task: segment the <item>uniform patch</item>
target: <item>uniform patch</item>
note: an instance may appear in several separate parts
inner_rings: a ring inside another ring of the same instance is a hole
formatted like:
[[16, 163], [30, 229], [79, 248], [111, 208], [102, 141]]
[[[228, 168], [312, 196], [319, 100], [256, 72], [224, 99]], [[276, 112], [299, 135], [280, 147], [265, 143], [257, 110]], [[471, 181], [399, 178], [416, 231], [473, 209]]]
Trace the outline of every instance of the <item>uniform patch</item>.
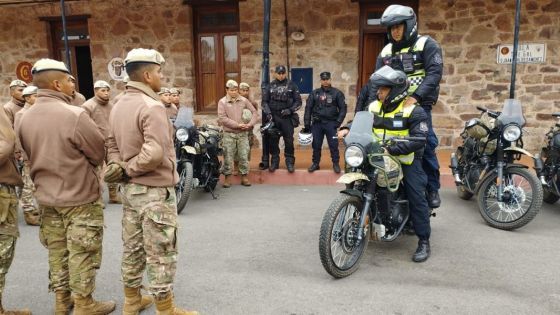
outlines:
[[438, 53], [436, 53], [433, 58], [434, 58], [434, 63], [438, 65], [443, 63], [442, 56]]
[[424, 132], [428, 132], [428, 127], [426, 122], [421, 122], [419, 126], [420, 130]]

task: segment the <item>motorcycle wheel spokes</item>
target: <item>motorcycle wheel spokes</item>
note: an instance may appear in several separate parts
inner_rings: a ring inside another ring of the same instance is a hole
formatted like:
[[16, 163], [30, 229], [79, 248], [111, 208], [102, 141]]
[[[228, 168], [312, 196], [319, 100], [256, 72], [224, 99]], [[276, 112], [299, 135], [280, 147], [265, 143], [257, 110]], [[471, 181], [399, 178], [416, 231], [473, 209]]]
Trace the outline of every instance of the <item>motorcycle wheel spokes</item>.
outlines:
[[331, 238], [331, 254], [333, 261], [338, 268], [343, 269], [347, 269], [355, 263], [357, 259], [356, 254], [358, 246], [357, 241], [357, 234], [359, 222], [359, 211], [353, 204], [347, 204], [339, 213], [336, 219]]

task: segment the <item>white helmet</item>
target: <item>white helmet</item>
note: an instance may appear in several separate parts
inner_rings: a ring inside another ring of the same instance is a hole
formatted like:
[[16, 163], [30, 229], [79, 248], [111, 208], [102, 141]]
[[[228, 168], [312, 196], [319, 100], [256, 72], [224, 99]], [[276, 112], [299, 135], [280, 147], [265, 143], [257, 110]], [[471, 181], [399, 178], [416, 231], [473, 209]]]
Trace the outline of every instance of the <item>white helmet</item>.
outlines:
[[301, 145], [309, 145], [311, 144], [313, 140], [313, 136], [311, 132], [305, 132], [302, 130], [301, 130], [298, 135], [299, 143]]

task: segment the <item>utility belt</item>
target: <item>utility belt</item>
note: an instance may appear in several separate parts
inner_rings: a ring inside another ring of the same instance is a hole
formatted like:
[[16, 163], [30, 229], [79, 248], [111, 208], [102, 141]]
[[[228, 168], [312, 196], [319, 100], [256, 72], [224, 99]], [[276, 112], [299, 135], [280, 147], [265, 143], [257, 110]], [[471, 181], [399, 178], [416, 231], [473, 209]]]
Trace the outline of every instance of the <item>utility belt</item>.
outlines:
[[16, 190], [15, 186], [11, 185], [4, 184], [0, 184], [0, 190], [5, 192], [14, 193], [16, 192]]

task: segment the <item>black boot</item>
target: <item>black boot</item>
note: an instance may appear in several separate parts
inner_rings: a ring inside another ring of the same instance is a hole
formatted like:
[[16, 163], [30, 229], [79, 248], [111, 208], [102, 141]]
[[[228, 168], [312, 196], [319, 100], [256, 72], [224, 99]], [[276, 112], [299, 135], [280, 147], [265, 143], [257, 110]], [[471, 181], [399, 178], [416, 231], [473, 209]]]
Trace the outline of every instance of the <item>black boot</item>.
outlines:
[[260, 170], [265, 170], [269, 168], [269, 162], [267, 161], [261, 161], [263, 162], [259, 163], [259, 166], [258, 166]]
[[294, 165], [295, 163], [295, 159], [293, 158], [286, 158], [286, 166], [289, 173], [294, 173], [295, 169]]
[[279, 168], [279, 160], [280, 160], [279, 156], [272, 156], [271, 163], [269, 167], [269, 172], [273, 172]]
[[333, 164], [333, 168], [334, 172], [338, 174], [339, 173], [341, 172], [341, 169], [338, 162], [334, 163]]
[[424, 240], [420, 239], [418, 243], [418, 246], [415, 252], [412, 257], [413, 262], [423, 262], [427, 260], [429, 258], [430, 254], [430, 247], [429, 240]]
[[319, 163], [317, 163], [313, 162], [311, 166], [308, 168], [308, 172], [313, 172], [320, 169]]
[[433, 209], [434, 208], [439, 208], [441, 204], [441, 199], [440, 199], [438, 191], [428, 191], [427, 194], [427, 199], [429, 207]]

